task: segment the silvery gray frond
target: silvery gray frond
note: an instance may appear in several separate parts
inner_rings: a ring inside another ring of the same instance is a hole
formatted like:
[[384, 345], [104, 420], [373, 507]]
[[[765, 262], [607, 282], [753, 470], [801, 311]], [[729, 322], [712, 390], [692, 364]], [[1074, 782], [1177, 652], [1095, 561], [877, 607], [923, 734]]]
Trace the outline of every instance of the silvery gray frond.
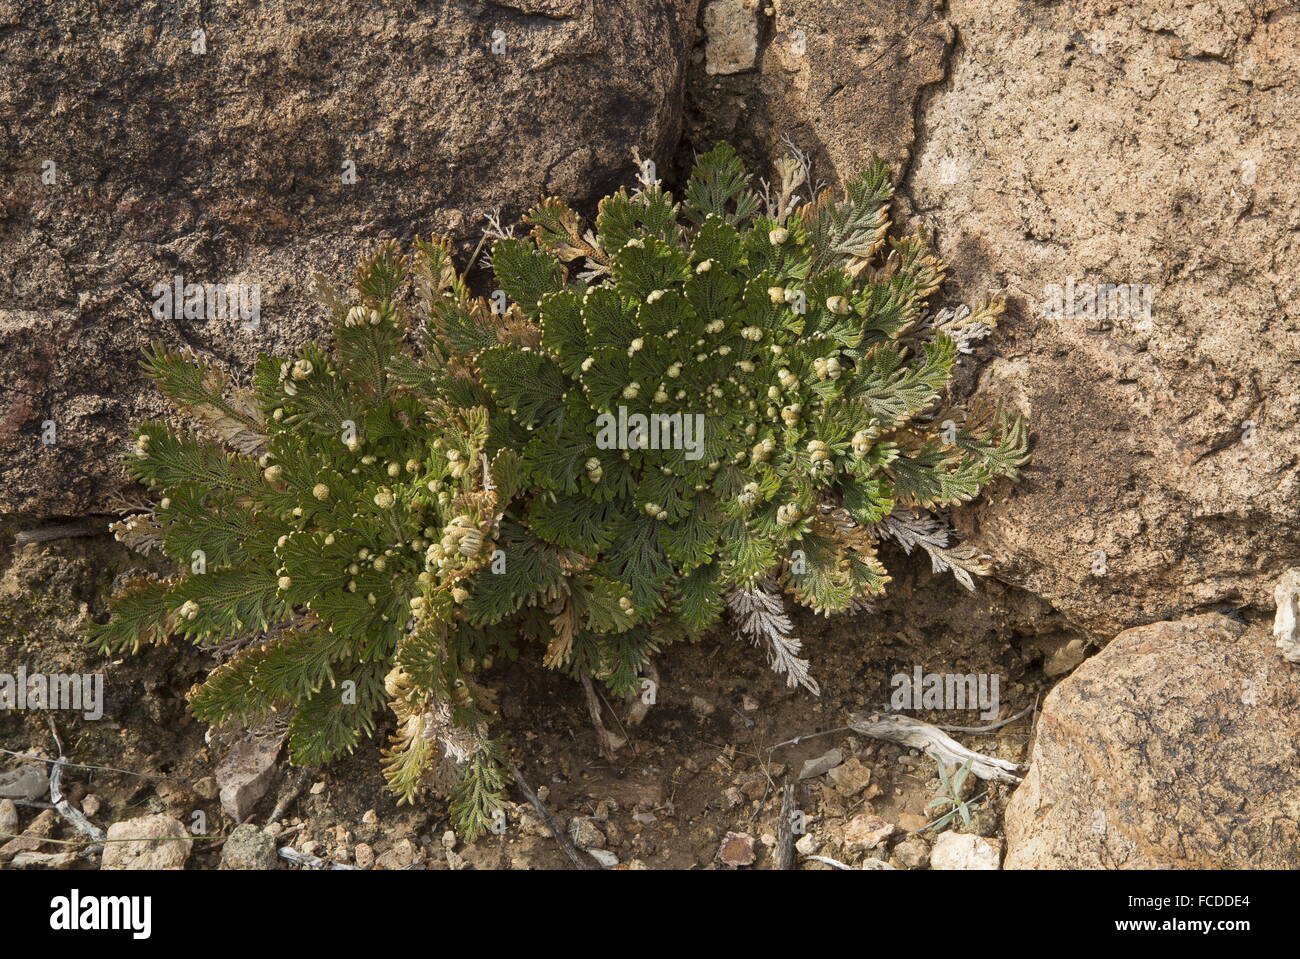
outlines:
[[908, 555], [918, 546], [927, 552], [931, 559], [934, 573], [951, 572], [955, 579], [970, 592], [975, 590], [973, 575], [985, 575], [988, 571], [984, 556], [975, 547], [967, 545], [950, 545], [955, 535], [945, 522], [930, 514], [918, 514], [902, 508], [897, 508], [871, 529], [878, 539], [890, 538], [897, 542]]
[[990, 323], [978, 318], [973, 318], [971, 309], [964, 303], [954, 308], [945, 308], [923, 318], [918, 328], [918, 335], [925, 340], [931, 340], [940, 332], [953, 340], [959, 354], [970, 354], [973, 350], [976, 342], [990, 335], [993, 328]]
[[793, 625], [787, 613], [780, 593], [770, 579], [764, 578], [748, 589], [736, 588], [729, 592], [726, 599], [737, 632], [751, 641], [755, 645], [766, 649], [770, 666], [777, 674], [786, 676], [787, 685], [792, 688], [801, 685], [815, 695], [820, 695], [819, 684], [809, 675], [810, 661], [797, 657], [802, 647], [802, 641], [792, 635]]

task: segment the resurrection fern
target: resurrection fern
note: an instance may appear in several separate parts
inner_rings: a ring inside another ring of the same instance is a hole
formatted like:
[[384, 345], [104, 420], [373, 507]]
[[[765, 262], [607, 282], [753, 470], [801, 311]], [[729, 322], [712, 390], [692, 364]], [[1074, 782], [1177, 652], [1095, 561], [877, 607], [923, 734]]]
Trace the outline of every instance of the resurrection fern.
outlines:
[[991, 330], [1004, 305], [926, 313], [945, 273], [920, 236], [888, 239], [889, 174], [877, 161], [837, 199], [828, 190], [800, 205], [809, 165], [800, 157], [777, 163], [778, 182], [755, 191], [735, 153], [723, 144], [697, 161], [680, 202], [650, 177], [604, 200], [590, 229], [560, 199], [546, 199], [527, 214], [528, 237], [492, 231], [493, 294], [479, 298], [452, 264], [450, 240], [417, 241], [408, 258], [387, 243], [361, 265], [351, 295], [326, 294], [336, 322], [330, 350], [308, 344], [292, 360], [260, 359], [251, 391], [234, 386], [212, 367], [156, 346], [145, 368], [192, 425], [193, 433], [155, 421], [141, 426], [131, 470], [161, 498], [154, 509], [118, 524], [124, 541], [160, 546], [185, 571], [170, 580], [135, 582], [91, 634], [104, 650], [134, 649], [175, 635], [209, 645], [259, 633], [190, 694], [193, 711], [208, 721], [253, 720], [270, 709], [291, 711], [293, 761], [316, 764], [355, 746], [387, 702], [397, 726], [383, 764], [391, 788], [406, 801], [433, 785], [451, 793], [456, 825], [472, 836], [489, 824], [505, 781], [505, 748], [487, 737], [493, 702], [474, 674], [495, 655], [517, 656], [519, 641], [536, 642], [543, 664], [630, 693], [663, 646], [708, 632], [726, 613], [790, 683], [818, 691], [782, 596], [822, 614], [866, 608], [890, 579], [876, 552], [883, 538], [922, 550], [969, 589], [986, 568], [977, 550], [955, 544], [941, 511], [972, 499], [996, 477], [1016, 478], [1027, 457], [1024, 423], [1000, 410], [975, 418], [947, 405], [947, 389], [957, 358]]
[[500, 237], [491, 251], [496, 303], [476, 299], [448, 267], [445, 245], [421, 248], [431, 343], [488, 392], [493, 414], [488, 448], [521, 452], [528, 494], [503, 520], [503, 534], [529, 570], [549, 563], [549, 575], [496, 576], [481, 570], [470, 585], [470, 620], [486, 627], [527, 606], [544, 609], [550, 625], [546, 663], [603, 678], [619, 693], [637, 684], [645, 660], [669, 641], [701, 635], [731, 606], [738, 628], [766, 647], [774, 669], [817, 691], [780, 601], [780, 592], [823, 615], [857, 608], [882, 592], [889, 578], [875, 551], [882, 537], [927, 550], [937, 570], [951, 570], [966, 587], [986, 567], [975, 549], [955, 546], [934, 511], [968, 501], [998, 475], [1014, 479], [1027, 458], [1024, 424], [1000, 411], [979, 422], [943, 405], [957, 355], [990, 331], [1004, 304], [927, 316], [923, 308], [944, 277], [920, 235], [887, 241], [891, 181], [877, 161], [836, 200], [828, 190], [802, 207], [793, 193], [807, 177], [807, 162], [784, 161], [778, 190], [756, 195], [735, 152], [723, 145], [698, 160], [680, 203], [654, 180], [604, 199], [592, 231], [557, 198], [529, 211], [529, 238]]
[[[91, 640], [107, 653], [133, 650], [177, 636], [207, 646], [246, 634], [267, 636], [217, 667], [188, 697], [194, 715], [211, 723], [254, 722], [269, 711], [291, 710], [290, 749], [294, 763], [317, 764], [350, 750], [372, 730], [386, 700], [399, 723], [384, 765], [394, 790], [413, 799], [420, 779], [442, 759], [471, 770], [475, 815], [488, 815], [502, 782], [472, 677], [477, 664], [467, 642], [455, 642], [467, 580], [490, 559], [507, 488], [492, 481], [493, 469], [508, 477], [510, 453], [487, 460], [488, 411], [480, 406], [456, 405], [410, 390], [392, 370], [411, 321], [396, 296], [407, 286], [408, 263], [389, 245], [361, 264], [351, 303], [331, 298], [335, 315], [333, 350], [306, 345], [293, 360], [260, 359], [250, 389], [235, 388], [216, 368], [157, 345], [147, 355], [144, 368], [196, 431], [154, 421], [139, 427], [130, 472], [160, 496], [151, 514], [134, 514], [115, 528], [130, 544], [157, 543], [183, 572], [165, 581], [136, 581], [115, 599], [111, 620], [90, 626]], [[493, 645], [478, 631], [475, 648]], [[473, 817], [465, 823], [471, 833], [483, 824]]]

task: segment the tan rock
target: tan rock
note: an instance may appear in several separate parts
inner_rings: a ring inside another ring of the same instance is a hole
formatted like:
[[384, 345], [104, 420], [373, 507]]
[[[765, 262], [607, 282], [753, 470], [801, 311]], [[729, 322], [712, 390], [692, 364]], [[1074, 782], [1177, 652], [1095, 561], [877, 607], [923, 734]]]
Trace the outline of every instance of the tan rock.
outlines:
[[827, 776], [836, 790], [843, 795], [850, 798], [860, 793], [869, 786], [871, 778], [871, 769], [853, 756], [840, 765], [828, 771]]
[[1010, 799], [1005, 818], [1009, 868], [1296, 868], [1300, 863], [1300, 710], [1300, 673], [1278, 656], [1267, 627], [1246, 627], [1217, 613], [1127, 630], [1065, 679], [1044, 700], [1028, 775]]
[[21, 835], [0, 845], [0, 862], [4, 862], [23, 852], [34, 852], [43, 848], [40, 839], [51, 836], [60, 819], [57, 813], [52, 809], [45, 809], [28, 826]]
[[182, 870], [192, 850], [193, 841], [183, 824], [171, 816], [156, 814], [118, 822], [108, 827], [100, 869], [111, 870]]
[[998, 870], [1001, 853], [1001, 841], [962, 833], [945, 832], [936, 838], [930, 850], [929, 860], [930, 868], [936, 870]]
[[[424, 857], [423, 851], [410, 839], [403, 839], [396, 843], [388, 850], [375, 859], [374, 868], [384, 870], [397, 870], [408, 869], [420, 863]], [[448, 850], [450, 863], [453, 854]]]
[[706, 40], [706, 69], [709, 74], [733, 74], [754, 68], [758, 46], [757, 0], [707, 0], [703, 21]]
[[869, 814], [858, 814], [844, 828], [844, 844], [851, 848], [874, 849], [896, 832], [897, 826], [877, 816]]

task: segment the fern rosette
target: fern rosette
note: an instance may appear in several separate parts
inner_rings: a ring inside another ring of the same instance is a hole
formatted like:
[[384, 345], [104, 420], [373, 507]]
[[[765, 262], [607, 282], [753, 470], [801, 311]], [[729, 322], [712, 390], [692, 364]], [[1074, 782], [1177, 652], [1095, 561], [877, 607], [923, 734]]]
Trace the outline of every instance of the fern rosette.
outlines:
[[652, 657], [671, 642], [705, 635], [727, 613], [789, 682], [818, 692], [782, 596], [823, 615], [865, 607], [890, 580], [876, 552], [884, 538], [924, 552], [968, 587], [987, 568], [976, 549], [954, 543], [942, 511], [971, 499], [998, 476], [1015, 479], [1027, 456], [1024, 423], [999, 411], [971, 418], [947, 402], [956, 359], [990, 331], [1003, 305], [927, 314], [944, 272], [919, 236], [888, 239], [889, 175], [875, 162], [837, 201], [828, 190], [802, 204], [795, 192], [809, 181], [806, 159], [780, 161], [775, 182], [753, 190], [736, 154], [724, 145], [699, 159], [679, 202], [650, 176], [603, 201], [591, 230], [561, 201], [548, 198], [529, 212], [526, 239], [493, 227], [491, 296], [478, 297], [452, 263], [450, 240], [417, 241], [409, 258], [389, 242], [362, 263], [349, 296], [324, 293], [335, 322], [330, 348], [307, 344], [291, 359], [259, 359], [250, 389], [235, 385], [213, 365], [155, 346], [145, 368], [191, 425], [184, 430], [159, 420], [139, 427], [130, 469], [159, 499], [114, 525], [120, 539], [143, 550], [159, 548], [182, 572], [129, 583], [91, 638], [108, 653], [181, 637], [215, 649], [222, 661], [189, 698], [195, 715], [214, 723], [288, 716], [292, 761], [317, 764], [354, 748], [388, 706], [397, 722], [383, 765], [391, 790], [411, 802], [431, 786], [451, 793], [454, 824], [470, 838], [488, 828], [505, 782], [504, 748], [489, 737], [493, 696], [476, 678], [491, 660], [539, 644], [543, 664], [626, 695], [641, 686]]

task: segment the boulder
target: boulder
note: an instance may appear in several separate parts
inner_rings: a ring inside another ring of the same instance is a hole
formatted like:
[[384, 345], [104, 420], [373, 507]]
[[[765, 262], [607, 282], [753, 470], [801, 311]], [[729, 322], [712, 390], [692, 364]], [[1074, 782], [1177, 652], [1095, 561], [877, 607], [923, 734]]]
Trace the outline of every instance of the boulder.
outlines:
[[[631, 150], [661, 160], [676, 144], [684, 71], [698, 0], [628, 0], [613, 20], [598, 0], [468, 0], [395, 8], [353, 1], [297, 0], [271, 5], [241, 0], [183, 14], [155, 1], [112, 0], [91, 6], [70, 4], [29, 17], [14, 3], [0, 9], [0, 125], [10, 133], [0, 168], [0, 382], [0, 512], [29, 518], [101, 511], [126, 482], [121, 460], [133, 421], [163, 412], [159, 397], [138, 371], [140, 349], [154, 339], [193, 349], [242, 374], [259, 351], [285, 353], [325, 329], [311, 279], [318, 270], [337, 286], [350, 279], [358, 254], [379, 237], [448, 232], [461, 244], [462, 267], [489, 211], [499, 207], [507, 224], [543, 195], [562, 195], [590, 214], [594, 201], [635, 175]], [[199, 317], [169, 314], [160, 300], [179, 276], [183, 284], [225, 284], [221, 291], [243, 297], [244, 314], [206, 298]]]
[[946, 5], [925, 0], [793, 0], [764, 6], [757, 76], [693, 76], [695, 141], [731, 138], [761, 165], [780, 152], [784, 135], [813, 157], [815, 179], [841, 184], [879, 153], [900, 178], [895, 213], [903, 227], [924, 226], [951, 270], [946, 302], [975, 303], [1001, 291], [1010, 304], [1001, 328], [965, 362], [956, 384], [958, 398], [980, 386], [983, 402], [1001, 400], [1029, 418], [1035, 460], [1020, 484], [1002, 484], [954, 516], [961, 532], [996, 559], [998, 576], [1049, 601], [1095, 642], [1126, 628], [1227, 602], [1272, 610], [1272, 586], [1300, 552], [1300, 398], [1294, 358], [1300, 354], [1300, 261], [1294, 236], [1300, 203], [1291, 172], [1300, 134], [1291, 120], [1300, 91], [1300, 9], [1285, 0], [1175, 6], [1163, 2], [1026, 4], [1020, 0], [972, 0]]
[[1300, 10], [1282, 0], [1179, 6], [1148, 0], [1116, 7], [1101, 0], [1027, 6], [1014, 0], [976, 0], [951, 6], [951, 21], [961, 39], [943, 85], [929, 92], [920, 112], [921, 136], [903, 198], [931, 230], [966, 302], [1003, 290], [1011, 304], [978, 385], [1029, 417], [1035, 458], [1023, 482], [982, 498], [958, 516], [959, 527], [999, 561], [998, 576], [1049, 600], [1094, 638], [1223, 603], [1272, 610], [1272, 585], [1300, 552], [1300, 378], [1300, 262], [1293, 228], [1300, 215], [1292, 162], [1300, 137], [1292, 118], [1300, 91]]
[[1157, 623], [1125, 631], [1056, 686], [1043, 702], [1027, 777], [1012, 796], [1005, 815], [1008, 868], [1298, 868], [1300, 860], [1300, 670], [1280, 658], [1265, 625], [1247, 627], [1221, 614], [1205, 614], [1178, 621]]

